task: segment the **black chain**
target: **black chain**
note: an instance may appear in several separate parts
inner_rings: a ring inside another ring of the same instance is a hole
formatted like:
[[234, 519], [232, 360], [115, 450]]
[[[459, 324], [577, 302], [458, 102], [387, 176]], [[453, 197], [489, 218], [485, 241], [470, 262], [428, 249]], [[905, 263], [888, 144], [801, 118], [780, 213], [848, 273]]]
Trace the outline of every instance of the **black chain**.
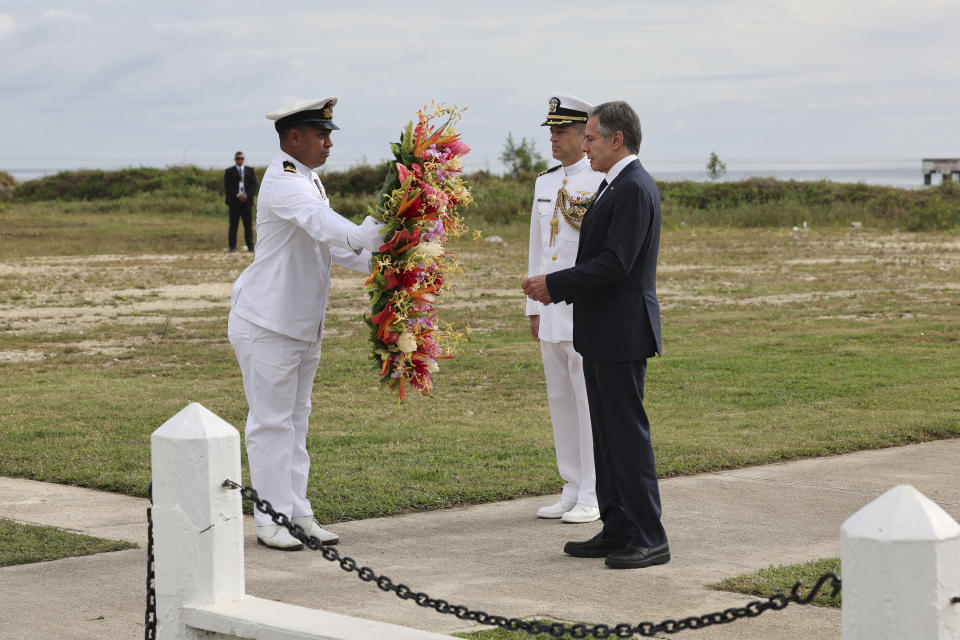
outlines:
[[718, 612], [676, 620], [668, 619], [659, 623], [643, 622], [636, 625], [623, 623], [612, 626], [604, 624], [587, 625], [583, 624], [545, 623], [493, 615], [461, 605], [454, 605], [442, 599], [436, 599], [423, 592], [414, 592], [406, 584], [395, 584], [388, 576], [376, 574], [370, 567], [359, 567], [354, 559], [340, 554], [334, 547], [325, 545], [316, 537], [307, 535], [301, 526], [293, 524], [287, 515], [275, 511], [269, 501], [260, 498], [252, 487], [244, 487], [228, 479], [222, 484], [226, 488], [239, 489], [243, 498], [252, 501], [261, 512], [269, 515], [275, 524], [283, 526], [307, 547], [321, 552], [325, 559], [338, 563], [345, 572], [356, 572], [359, 580], [375, 583], [382, 591], [392, 591], [402, 600], [413, 600], [420, 606], [435, 609], [438, 613], [453, 615], [460, 619], [498, 627], [512, 631], [523, 631], [532, 635], [546, 633], [555, 638], [568, 634], [574, 638], [585, 638], [591, 636], [597, 638], [629, 638], [634, 636], [651, 637], [658, 633], [672, 634], [689, 629], [698, 629], [713, 625], [729, 623], [739, 619], [755, 617], [769, 610], [780, 611], [790, 604], [809, 604], [828, 581], [832, 589], [831, 597], [835, 597], [841, 591], [841, 580], [834, 572], [823, 573], [807, 596], [801, 597], [799, 592], [803, 581], [796, 581], [789, 596], [781, 592], [765, 600], [755, 600], [742, 607], [730, 608]]
[[154, 543], [153, 534], [152, 509], [152, 485], [151, 483], [148, 494], [151, 506], [147, 510], [148, 529], [147, 552], [146, 604], [145, 619], [145, 640], [155, 640], [156, 636], [157, 621], [156, 610], [156, 597], [153, 547]]

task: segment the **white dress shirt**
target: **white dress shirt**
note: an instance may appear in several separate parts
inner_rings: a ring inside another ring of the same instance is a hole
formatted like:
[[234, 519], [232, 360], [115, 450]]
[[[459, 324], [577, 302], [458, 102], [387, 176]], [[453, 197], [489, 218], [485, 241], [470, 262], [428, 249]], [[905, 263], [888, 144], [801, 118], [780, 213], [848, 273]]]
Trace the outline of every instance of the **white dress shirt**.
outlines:
[[332, 209], [316, 173], [286, 153], [282, 152], [272, 160], [263, 177], [257, 204], [257, 246], [254, 260], [239, 276], [232, 290], [231, 306], [238, 316], [261, 327], [299, 340], [314, 341], [320, 337], [329, 293], [331, 263], [369, 273], [371, 254], [365, 250], [357, 254], [348, 246], [348, 234], [357, 226]]
[[[630, 154], [617, 162], [608, 170], [603, 179], [607, 181], [607, 185], [611, 184], [615, 178], [619, 175], [626, 166], [638, 158], [638, 156], [634, 154]], [[603, 191], [598, 194], [597, 201], [606, 191], [607, 187], [605, 186]]]

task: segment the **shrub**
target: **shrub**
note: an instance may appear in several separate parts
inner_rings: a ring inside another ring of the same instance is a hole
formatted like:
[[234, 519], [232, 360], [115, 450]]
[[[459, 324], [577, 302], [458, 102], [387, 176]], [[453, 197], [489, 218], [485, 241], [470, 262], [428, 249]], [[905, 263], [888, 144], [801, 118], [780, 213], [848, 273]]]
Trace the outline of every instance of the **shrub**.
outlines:
[[846, 184], [823, 181], [812, 182], [780, 181], [770, 178], [752, 178], [738, 182], [706, 183], [683, 181], [658, 183], [661, 193], [664, 221], [668, 225], [684, 223], [743, 227], [795, 225], [805, 220], [814, 223], [834, 225], [858, 221], [880, 227], [919, 231], [960, 229], [960, 187], [948, 182], [934, 189], [902, 189], [861, 184]]
[[472, 195], [476, 204], [476, 208], [470, 206], [464, 213], [465, 217], [478, 215], [488, 222], [503, 222], [529, 218], [533, 196], [533, 181], [527, 181], [523, 182], [501, 178], [470, 185]]
[[[960, 230], [960, 187], [950, 181], [928, 189], [905, 189], [824, 181], [811, 182], [781, 181], [770, 178], [752, 178], [745, 181], [706, 183], [688, 181], [660, 182], [664, 225], [697, 224], [741, 227], [798, 225], [804, 221], [821, 225], [847, 225], [855, 221], [874, 227], [917, 231]], [[6, 201], [112, 201], [128, 198], [166, 198], [180, 208], [193, 199], [205, 213], [222, 212], [223, 169], [204, 169], [193, 166], [176, 166], [160, 169], [140, 167], [114, 171], [92, 170], [72, 171], [18, 183], [8, 174], [0, 172], [0, 198]], [[464, 218], [478, 217], [490, 223], [528, 219], [533, 194], [533, 178], [519, 180], [479, 170], [465, 176], [477, 205], [461, 211]], [[322, 172], [322, 179], [336, 210], [355, 220], [361, 219], [375, 203], [387, 171], [387, 162], [374, 166], [357, 166], [344, 171]], [[264, 168], [254, 168], [261, 181]]]
[[388, 164], [384, 162], [375, 166], [359, 165], [343, 171], [318, 171], [325, 188], [329, 193], [348, 194], [379, 195], [387, 173]]
[[17, 184], [14, 193], [14, 199], [23, 201], [115, 199], [134, 196], [141, 193], [164, 191], [183, 193], [197, 187], [216, 193], [223, 193], [223, 169], [203, 169], [193, 166], [177, 166], [163, 169], [141, 167], [110, 171], [100, 170], [84, 170], [63, 172]]
[[377, 204], [379, 192], [374, 194], [340, 193], [334, 193], [330, 192], [329, 196], [331, 200], [331, 206], [335, 211], [357, 223], [361, 222]]
[[17, 182], [13, 177], [13, 176], [6, 172], [0, 170], [0, 192], [4, 192], [8, 190], [12, 189], [16, 186]]

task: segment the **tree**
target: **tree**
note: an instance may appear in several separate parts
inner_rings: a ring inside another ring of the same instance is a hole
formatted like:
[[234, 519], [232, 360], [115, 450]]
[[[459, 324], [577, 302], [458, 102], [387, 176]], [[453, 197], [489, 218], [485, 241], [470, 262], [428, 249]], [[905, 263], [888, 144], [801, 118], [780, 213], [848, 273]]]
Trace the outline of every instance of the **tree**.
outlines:
[[724, 162], [720, 161], [716, 153], [711, 151], [710, 157], [706, 166], [709, 178], [714, 181], [720, 179], [726, 172], [726, 166]]
[[508, 174], [517, 179], [525, 179], [547, 168], [547, 162], [537, 151], [533, 141], [528, 141], [523, 137], [518, 144], [513, 140], [512, 133], [508, 133], [500, 159], [507, 168]]

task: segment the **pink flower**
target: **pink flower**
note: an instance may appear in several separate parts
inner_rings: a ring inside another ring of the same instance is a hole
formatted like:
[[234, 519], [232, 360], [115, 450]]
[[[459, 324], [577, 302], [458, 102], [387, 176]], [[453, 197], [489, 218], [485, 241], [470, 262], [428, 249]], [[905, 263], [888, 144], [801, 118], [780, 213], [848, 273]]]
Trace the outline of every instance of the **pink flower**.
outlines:
[[406, 182], [407, 178], [412, 174], [418, 179], [422, 177], [422, 167], [418, 164], [413, 164], [412, 170], [400, 163], [396, 163], [399, 180], [401, 185]]
[[422, 342], [421, 351], [429, 357], [433, 358], [441, 354], [441, 350], [434, 340], [429, 337], [424, 337]]
[[406, 181], [409, 176], [411, 172], [407, 167], [400, 163], [396, 163], [396, 167], [397, 169], [400, 182], [402, 184]]
[[470, 152], [471, 148], [459, 138], [447, 144], [446, 147], [452, 155], [464, 155]]

